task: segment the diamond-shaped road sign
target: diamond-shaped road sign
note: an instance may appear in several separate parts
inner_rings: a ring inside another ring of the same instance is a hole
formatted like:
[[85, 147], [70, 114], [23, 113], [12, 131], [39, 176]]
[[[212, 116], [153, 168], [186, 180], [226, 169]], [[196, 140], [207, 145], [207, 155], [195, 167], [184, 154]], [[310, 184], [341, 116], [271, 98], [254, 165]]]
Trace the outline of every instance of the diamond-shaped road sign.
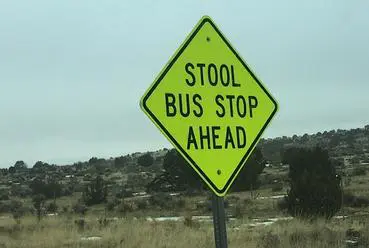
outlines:
[[256, 145], [261, 135], [277, 111], [277, 102], [271, 95], [245, 63], [209, 17], [204, 16], [195, 27], [141, 99], [141, 106], [143, 110], [214, 192], [219, 196], [224, 196]]

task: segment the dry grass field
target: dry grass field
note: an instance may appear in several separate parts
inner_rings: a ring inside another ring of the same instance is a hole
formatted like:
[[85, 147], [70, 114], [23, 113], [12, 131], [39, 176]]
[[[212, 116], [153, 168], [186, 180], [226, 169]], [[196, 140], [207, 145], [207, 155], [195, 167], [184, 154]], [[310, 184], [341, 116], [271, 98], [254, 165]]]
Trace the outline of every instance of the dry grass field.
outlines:
[[[214, 247], [212, 222], [197, 222], [187, 218], [183, 221], [150, 222], [143, 219], [128, 218], [116, 219], [100, 223], [97, 216], [85, 216], [85, 225], [77, 224], [78, 220], [71, 216], [63, 216], [45, 217], [39, 224], [34, 216], [24, 217], [18, 226], [12, 218], [0, 218], [0, 247], [46, 248], [73, 247], [153, 247], [163, 248]], [[228, 232], [229, 247], [279, 247], [283, 248], [294, 247], [343, 247], [369, 247], [369, 216], [360, 216], [341, 219], [333, 219], [329, 221], [319, 220], [308, 222], [304, 222], [296, 219], [279, 221], [270, 225], [250, 226], [250, 220], [246, 218], [228, 222], [227, 226]]]
[[[207, 216], [211, 215], [208, 205], [209, 195], [187, 196], [183, 195], [173, 196], [170, 201], [166, 198], [160, 199], [160, 203], [183, 202], [175, 207], [160, 207], [156, 205], [149, 204], [144, 208], [138, 207], [140, 198], [136, 197], [125, 198], [113, 211], [107, 211], [106, 204], [100, 204], [90, 207], [85, 217], [81, 217], [72, 211], [72, 207], [81, 196], [78, 192], [70, 196], [56, 199], [56, 203], [59, 207], [59, 215], [53, 216], [44, 216], [39, 223], [36, 216], [30, 214], [21, 218], [19, 223], [9, 214], [0, 215], [0, 248], [11, 248], [15, 247], [26, 248], [92, 247], [157, 248], [215, 248], [211, 217], [204, 221], [199, 221], [195, 216]], [[339, 211], [336, 217], [329, 220], [320, 219], [312, 221], [305, 221], [298, 219], [288, 218], [278, 206], [278, 202], [287, 190], [286, 185], [277, 190], [270, 186], [260, 188], [253, 192], [247, 192], [231, 193], [225, 197], [227, 203], [226, 214], [233, 217], [227, 221], [228, 242], [230, 248], [248, 247], [265, 248], [320, 248], [326, 247], [341, 248], [358, 247], [369, 248], [369, 206], [355, 206], [359, 198], [354, 198]], [[369, 174], [364, 175], [355, 175], [344, 179], [343, 188], [345, 192], [368, 199], [369, 195]], [[282, 178], [286, 176], [287, 171], [275, 168], [267, 168], [261, 176]], [[164, 221], [146, 220], [149, 216], [153, 217], [166, 216], [188, 216], [175, 221]], [[122, 204], [134, 203], [135, 207], [128, 211], [119, 211]], [[30, 198], [19, 199], [27, 206], [33, 206]], [[64, 211], [62, 207], [67, 207], [68, 211]], [[347, 217], [338, 218], [343, 215]]]

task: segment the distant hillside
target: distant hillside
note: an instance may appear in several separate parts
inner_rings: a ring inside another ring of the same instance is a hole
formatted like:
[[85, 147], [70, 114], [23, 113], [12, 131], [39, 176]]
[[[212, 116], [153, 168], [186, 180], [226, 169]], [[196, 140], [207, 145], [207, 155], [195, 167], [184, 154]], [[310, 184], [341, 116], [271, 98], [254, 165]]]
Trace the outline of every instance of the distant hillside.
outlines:
[[[16, 161], [14, 165], [4, 169], [0, 169], [0, 199], [8, 201], [12, 197], [24, 198], [32, 195], [36, 189], [40, 190], [49, 198], [71, 195], [84, 192], [86, 188], [98, 175], [102, 175], [110, 195], [120, 198], [144, 192], [151, 183], [163, 179], [162, 175], [166, 175], [163, 166], [163, 160], [169, 150], [165, 148], [157, 151], [142, 153], [135, 153], [108, 159], [93, 157], [87, 161], [66, 165], [60, 165], [50, 164], [40, 161], [31, 166], [27, 165], [23, 160]], [[258, 145], [264, 158], [275, 167], [281, 165], [281, 154], [283, 150], [291, 146], [312, 146], [319, 145], [328, 150], [332, 158], [340, 161], [345, 165], [352, 165], [369, 164], [369, 124], [363, 128], [359, 128], [348, 130], [334, 130], [310, 135], [306, 134], [301, 136], [283, 137], [271, 139], [262, 139]], [[268, 175], [263, 175], [268, 179], [266, 183], [277, 179]]]
[[[312, 146], [319, 145], [329, 151], [331, 157], [341, 159], [346, 163], [369, 163], [369, 125], [364, 126], [366, 127], [347, 130], [342, 129], [320, 132], [311, 135], [307, 134], [301, 135], [294, 135], [290, 137], [285, 136], [276, 138], [261, 139], [258, 145], [261, 149], [264, 156], [269, 162], [278, 165], [281, 161], [281, 152], [286, 148], [292, 146]], [[148, 152], [154, 159], [154, 167], [145, 167], [135, 168], [138, 162], [138, 158], [145, 154], [137, 152], [114, 158], [105, 159], [93, 157], [89, 161], [77, 162], [73, 164], [61, 166], [57, 171], [64, 170], [65, 173], [78, 171], [83, 168], [84, 170], [93, 165], [98, 168], [106, 168], [110, 166], [117, 167], [127, 167], [129, 171], [135, 172], [144, 170], [148, 170], [152, 172], [156, 169], [161, 170], [161, 162], [168, 149], [165, 148], [160, 150]], [[39, 160], [35, 165], [24, 165], [29, 168], [45, 165], [53, 167], [57, 165], [50, 165]], [[14, 166], [10, 166], [9, 170], [13, 170]], [[4, 171], [8, 169], [0, 169]], [[24, 162], [20, 160], [19, 162]]]
[[305, 134], [301, 136], [295, 135], [288, 137], [285, 136], [272, 139], [261, 139], [258, 145], [261, 147], [264, 156], [272, 163], [281, 163], [281, 152], [286, 148], [290, 146], [314, 146], [318, 145], [328, 150], [331, 157], [339, 159], [346, 164], [361, 163], [369, 163], [369, 125], [364, 126], [366, 127], [347, 130], [342, 130], [342, 129], [320, 132], [311, 135]]

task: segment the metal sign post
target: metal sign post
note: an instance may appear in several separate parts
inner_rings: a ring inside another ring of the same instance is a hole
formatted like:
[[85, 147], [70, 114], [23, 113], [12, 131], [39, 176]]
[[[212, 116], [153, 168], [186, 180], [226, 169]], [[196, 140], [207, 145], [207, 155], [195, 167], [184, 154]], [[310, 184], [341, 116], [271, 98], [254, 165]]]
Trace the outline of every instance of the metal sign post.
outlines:
[[212, 194], [212, 204], [213, 218], [214, 232], [216, 248], [227, 248], [228, 246], [227, 242], [226, 221], [225, 217], [224, 198], [220, 197], [215, 194]]

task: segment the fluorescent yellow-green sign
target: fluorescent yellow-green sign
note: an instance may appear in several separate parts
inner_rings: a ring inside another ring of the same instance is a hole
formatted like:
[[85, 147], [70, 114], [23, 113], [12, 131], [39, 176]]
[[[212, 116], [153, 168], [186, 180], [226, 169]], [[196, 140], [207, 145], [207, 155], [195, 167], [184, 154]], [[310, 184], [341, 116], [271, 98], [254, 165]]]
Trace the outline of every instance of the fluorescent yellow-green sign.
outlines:
[[217, 195], [224, 196], [252, 151], [261, 135], [277, 111], [277, 103], [241, 58], [209, 17], [205, 16], [199, 22], [144, 95], [141, 101], [142, 109]]

